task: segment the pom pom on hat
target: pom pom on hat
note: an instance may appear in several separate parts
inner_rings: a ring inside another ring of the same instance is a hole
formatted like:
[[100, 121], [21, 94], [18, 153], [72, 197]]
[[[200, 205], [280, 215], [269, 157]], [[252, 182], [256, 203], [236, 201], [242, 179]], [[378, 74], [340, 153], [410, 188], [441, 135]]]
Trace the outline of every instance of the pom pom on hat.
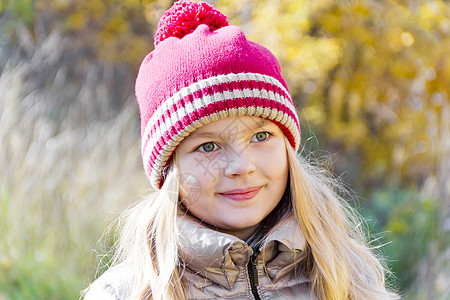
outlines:
[[170, 9], [165, 12], [158, 25], [157, 31], [154, 37], [154, 41], [155, 47], [164, 40], [170, 37], [174, 37], [181, 38], [193, 32], [201, 24], [207, 25], [211, 31], [213, 31], [228, 25], [225, 15], [207, 3], [202, 1], [198, 2], [193, 2], [189, 0], [182, 0], [175, 3]]

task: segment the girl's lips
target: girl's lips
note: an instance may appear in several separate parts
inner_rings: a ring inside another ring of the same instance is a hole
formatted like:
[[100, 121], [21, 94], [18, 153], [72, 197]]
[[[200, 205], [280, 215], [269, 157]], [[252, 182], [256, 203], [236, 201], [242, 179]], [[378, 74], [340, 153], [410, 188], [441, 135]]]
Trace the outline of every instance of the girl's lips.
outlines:
[[251, 199], [257, 195], [261, 188], [261, 186], [257, 187], [255, 187], [244, 189], [239, 189], [226, 192], [222, 193], [218, 193], [223, 196], [231, 199], [235, 201], [246, 201]]

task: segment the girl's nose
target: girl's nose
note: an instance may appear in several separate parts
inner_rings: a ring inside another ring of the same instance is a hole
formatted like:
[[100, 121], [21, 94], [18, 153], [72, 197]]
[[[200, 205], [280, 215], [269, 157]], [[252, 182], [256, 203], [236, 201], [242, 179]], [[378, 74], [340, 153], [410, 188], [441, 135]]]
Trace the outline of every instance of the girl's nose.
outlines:
[[230, 149], [227, 154], [228, 157], [227, 164], [224, 171], [226, 176], [228, 177], [245, 176], [255, 171], [256, 167], [253, 161], [252, 154], [244, 149], [243, 151], [239, 152], [234, 151]]

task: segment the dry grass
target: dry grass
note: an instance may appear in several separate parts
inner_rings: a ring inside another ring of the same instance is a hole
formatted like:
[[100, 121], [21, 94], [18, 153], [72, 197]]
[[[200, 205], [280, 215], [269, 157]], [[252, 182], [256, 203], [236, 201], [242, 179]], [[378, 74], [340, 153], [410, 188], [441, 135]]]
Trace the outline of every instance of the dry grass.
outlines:
[[[85, 63], [69, 49], [67, 41], [56, 32], [41, 36], [36, 43], [25, 30], [20, 30], [17, 48], [11, 48], [12, 38], [6, 35], [0, 36], [0, 222], [0, 298], [17, 299], [75, 299], [92, 278], [96, 267], [96, 254], [91, 249], [98, 248], [97, 241], [106, 225], [126, 206], [137, 199], [148, 187], [140, 157], [139, 124], [138, 112], [130, 83], [111, 79], [116, 77], [110, 72], [118, 72], [115, 66]], [[115, 104], [110, 99], [117, 99], [118, 86], [122, 93], [129, 95], [124, 104]]]

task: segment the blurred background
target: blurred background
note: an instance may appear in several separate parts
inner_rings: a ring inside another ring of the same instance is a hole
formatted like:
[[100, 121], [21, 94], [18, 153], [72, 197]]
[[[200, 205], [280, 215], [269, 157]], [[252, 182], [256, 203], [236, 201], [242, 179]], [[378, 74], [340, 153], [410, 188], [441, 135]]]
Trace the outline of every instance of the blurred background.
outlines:
[[[99, 240], [105, 228], [124, 209], [147, 194], [150, 187], [141, 163], [139, 115], [134, 93], [134, 82], [140, 62], [153, 48], [153, 37], [159, 18], [174, 1], [158, 0], [0, 0], [0, 299], [78, 299], [80, 293], [95, 277], [99, 256], [113, 243], [111, 235]], [[302, 122], [302, 142], [306, 152], [330, 158], [333, 173], [342, 178], [359, 197], [351, 203], [366, 217], [373, 242], [387, 258], [386, 262], [392, 271], [389, 283], [403, 293], [406, 299], [450, 299], [450, 5], [448, 1], [400, 0], [361, 0], [357, 1], [307, 0], [208, 0], [228, 16], [229, 23], [241, 26], [248, 38], [266, 46], [278, 57]]]

